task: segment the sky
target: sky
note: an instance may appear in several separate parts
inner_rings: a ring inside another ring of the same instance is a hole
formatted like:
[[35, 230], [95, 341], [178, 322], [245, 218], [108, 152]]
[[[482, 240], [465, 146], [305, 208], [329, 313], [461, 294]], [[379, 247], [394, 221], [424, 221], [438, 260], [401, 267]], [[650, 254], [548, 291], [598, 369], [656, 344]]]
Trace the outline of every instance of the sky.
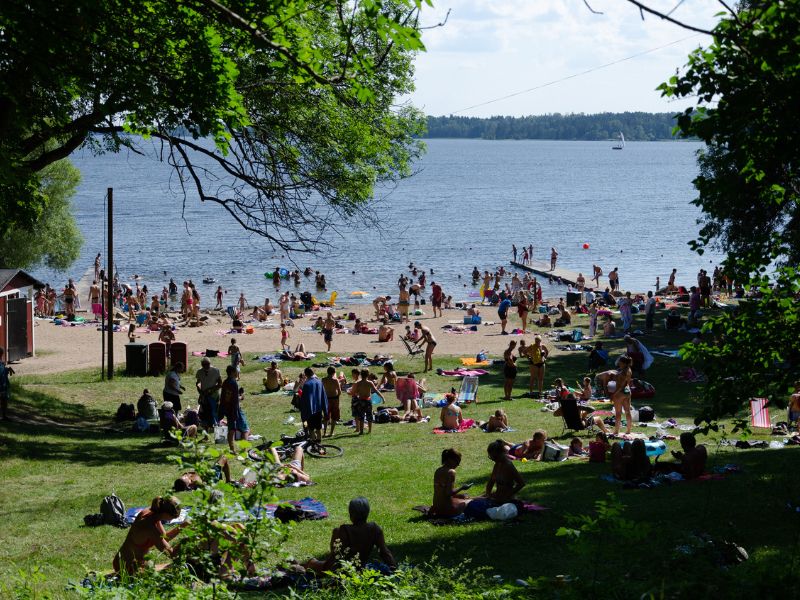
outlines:
[[[435, 7], [423, 9], [423, 25], [433, 25], [442, 21], [450, 8], [450, 14], [445, 26], [424, 30], [423, 37], [427, 50], [416, 58], [416, 91], [409, 97], [412, 103], [429, 115], [491, 116], [496, 115], [520, 116], [553, 113], [584, 113], [638, 111], [655, 112], [676, 112], [688, 106], [689, 102], [664, 99], [655, 88], [674, 74], [683, 65], [692, 49], [710, 42], [709, 36], [691, 32], [646, 13], [643, 21], [637, 8], [625, 0], [588, 0], [591, 8], [604, 14], [592, 14], [581, 0], [433, 0]], [[712, 28], [722, 7], [716, 0], [649, 0], [649, 6], [666, 12], [679, 5], [672, 14], [674, 18], [707, 29]], [[549, 83], [651, 50], [655, 51], [586, 74], [488, 104], [483, 103]]]

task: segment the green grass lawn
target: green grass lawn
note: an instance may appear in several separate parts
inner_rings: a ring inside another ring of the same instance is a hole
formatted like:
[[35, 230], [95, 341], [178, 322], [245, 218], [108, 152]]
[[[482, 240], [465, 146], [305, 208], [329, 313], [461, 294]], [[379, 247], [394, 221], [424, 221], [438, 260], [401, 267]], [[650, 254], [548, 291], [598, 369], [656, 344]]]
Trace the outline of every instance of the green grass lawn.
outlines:
[[[641, 548], [616, 548], [611, 539], [604, 565], [610, 570], [658, 577], [659, 567], [689, 532], [699, 531], [737, 541], [751, 553], [750, 564], [786, 564], [794, 554], [800, 528], [800, 518], [786, 509], [786, 503], [800, 501], [796, 449], [743, 451], [717, 447], [717, 437], [703, 439], [709, 446], [710, 466], [737, 462], [744, 472], [721, 480], [665, 486], [651, 490], [624, 490], [599, 478], [610, 466], [575, 459], [562, 463], [516, 463], [527, 483], [520, 496], [551, 508], [547, 512], [525, 516], [521, 523], [506, 525], [489, 522], [434, 528], [410, 508], [431, 501], [432, 479], [442, 449], [452, 446], [464, 453], [458, 482], [474, 482], [473, 494], [483, 487], [491, 469], [485, 446], [496, 437], [474, 429], [463, 434], [432, 435], [433, 424], [376, 424], [371, 435], [358, 437], [348, 428], [337, 426], [335, 442], [346, 450], [342, 459], [307, 459], [307, 468], [319, 485], [308, 488], [278, 490], [280, 498], [292, 499], [312, 495], [327, 504], [331, 519], [298, 523], [289, 538], [289, 551], [298, 557], [321, 555], [327, 548], [331, 528], [347, 519], [347, 502], [358, 494], [370, 498], [374, 519], [382, 525], [396, 557], [421, 564], [435, 554], [446, 564], [457, 564], [467, 558], [511, 579], [575, 572], [567, 544], [554, 534], [569, 514], [590, 513], [595, 501], [614, 491], [627, 506], [627, 518], [654, 526]], [[79, 579], [87, 570], [106, 571], [126, 532], [111, 527], [83, 528], [82, 516], [97, 511], [102, 497], [114, 491], [130, 506], [143, 506], [170, 487], [179, 471], [166, 458], [174, 450], [160, 445], [157, 436], [111, 432], [111, 418], [120, 402], [135, 402], [145, 386], [160, 397], [162, 378], [118, 378], [103, 383], [95, 371], [17, 378], [13, 388], [13, 410], [27, 420], [0, 424], [0, 517], [0, 577], [40, 566], [51, 590], [61, 594], [67, 581]], [[561, 435], [562, 421], [540, 410], [541, 404], [523, 398], [501, 403], [502, 383], [499, 368], [481, 378], [479, 404], [466, 407], [464, 416], [484, 420], [498, 407], [505, 408], [516, 433], [502, 434], [507, 440], [522, 441], [536, 428], [546, 429], [552, 438]], [[688, 424], [694, 414], [691, 385], [677, 381], [679, 360], [658, 357], [646, 377], [658, 390], [655, 398], [643, 402], [655, 407], [659, 419], [674, 417]], [[289, 397], [248, 394], [245, 407], [253, 431], [271, 440], [297, 429], [282, 424], [289, 414]], [[548, 364], [547, 381], [559, 376], [572, 383], [586, 370], [586, 353], [577, 352], [553, 357]], [[260, 389], [263, 364], [247, 361], [241, 381], [248, 393]], [[649, 347], [676, 347], [687, 335], [660, 332], [643, 339]], [[458, 380], [433, 375], [429, 380], [431, 390], [445, 391]], [[398, 371], [421, 371], [421, 358], [395, 360]], [[307, 363], [282, 364], [286, 375], [293, 378]], [[436, 368], [458, 365], [458, 357], [436, 357]], [[515, 392], [527, 390], [527, 367], [522, 367]], [[199, 359], [191, 359], [190, 373], [199, 367]], [[342, 402], [343, 418], [349, 413], [349, 402]], [[438, 409], [425, 409], [436, 420]], [[614, 349], [623, 343], [619, 340], [607, 345]]]

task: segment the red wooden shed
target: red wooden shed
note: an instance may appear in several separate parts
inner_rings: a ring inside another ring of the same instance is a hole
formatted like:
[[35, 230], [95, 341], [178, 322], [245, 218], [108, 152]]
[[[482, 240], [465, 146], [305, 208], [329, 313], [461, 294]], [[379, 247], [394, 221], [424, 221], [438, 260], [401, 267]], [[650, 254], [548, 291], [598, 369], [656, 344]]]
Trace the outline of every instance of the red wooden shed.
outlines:
[[44, 285], [24, 271], [17, 269], [0, 269], [0, 345], [6, 352], [5, 360], [10, 363], [35, 354], [33, 289], [44, 287]]

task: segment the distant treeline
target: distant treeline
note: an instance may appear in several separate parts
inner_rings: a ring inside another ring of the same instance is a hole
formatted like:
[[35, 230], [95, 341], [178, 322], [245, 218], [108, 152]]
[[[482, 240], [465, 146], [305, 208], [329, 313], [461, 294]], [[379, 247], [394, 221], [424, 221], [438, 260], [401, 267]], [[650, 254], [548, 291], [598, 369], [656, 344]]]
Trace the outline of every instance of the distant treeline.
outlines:
[[674, 113], [625, 112], [621, 113], [578, 114], [562, 114], [558, 113], [536, 116], [517, 117], [495, 116], [486, 118], [453, 116], [427, 117], [427, 138], [475, 138], [491, 140], [510, 139], [583, 140], [606, 140], [619, 137], [619, 131], [623, 132], [626, 140], [636, 141], [673, 140], [672, 129], [675, 124]]

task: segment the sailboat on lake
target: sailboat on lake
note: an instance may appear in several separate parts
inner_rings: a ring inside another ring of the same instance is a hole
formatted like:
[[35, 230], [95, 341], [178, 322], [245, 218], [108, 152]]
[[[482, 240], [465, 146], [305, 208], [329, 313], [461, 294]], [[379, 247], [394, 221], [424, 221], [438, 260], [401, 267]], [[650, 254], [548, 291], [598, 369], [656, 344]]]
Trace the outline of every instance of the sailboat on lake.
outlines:
[[624, 149], [625, 145], [625, 141], [623, 133], [620, 131], [619, 133], [620, 141], [611, 148], [615, 150], [620, 150]]

